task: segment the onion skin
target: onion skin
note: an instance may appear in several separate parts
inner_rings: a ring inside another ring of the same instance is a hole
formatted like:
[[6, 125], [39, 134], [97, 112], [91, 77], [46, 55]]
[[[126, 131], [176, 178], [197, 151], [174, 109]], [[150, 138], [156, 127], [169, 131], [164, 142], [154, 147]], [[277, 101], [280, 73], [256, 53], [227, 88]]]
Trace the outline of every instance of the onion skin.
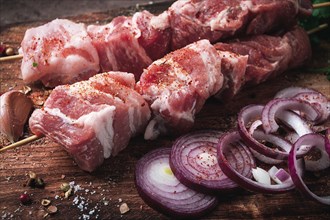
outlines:
[[[218, 202], [217, 197], [200, 193], [188, 188], [178, 181], [173, 174], [169, 174], [171, 171], [169, 167], [169, 158], [171, 150], [170, 148], [158, 148], [144, 155], [136, 164], [135, 177], [135, 184], [138, 192], [142, 199], [152, 208], [168, 216], [175, 218], [191, 218], [195, 219], [207, 214], [217, 206]], [[156, 169], [160, 167], [166, 167], [168, 176], [161, 176], [163, 170]]]
[[0, 100], [0, 132], [4, 134], [8, 139], [12, 143], [16, 142], [23, 134], [24, 126], [30, 114], [33, 107], [32, 101], [22, 92], [16, 90], [12, 90], [1, 95]]
[[291, 178], [295, 185], [298, 190], [302, 192], [305, 196], [313, 200], [326, 205], [330, 205], [330, 196], [326, 196], [322, 197], [318, 196], [309, 190], [308, 188], [302, 179], [301, 175], [301, 171], [297, 164], [297, 162], [296, 153], [300, 146], [307, 144], [308, 145], [313, 144], [313, 145], [321, 150], [325, 150], [325, 139], [322, 135], [316, 134], [306, 134], [298, 139], [293, 146], [293, 147], [290, 152], [288, 162], [289, 170], [291, 177]]
[[240, 141], [241, 139], [238, 131], [227, 133], [220, 138], [218, 145], [218, 149], [217, 153], [219, 165], [223, 172], [230, 178], [243, 188], [247, 189], [247, 190], [261, 193], [270, 194], [276, 194], [285, 193], [295, 188], [294, 184], [291, 179], [282, 184], [270, 185], [259, 183], [251, 179], [247, 178], [243, 176], [234, 169], [230, 164], [225, 155], [232, 146], [232, 144], [240, 142], [241, 147], [247, 147]]

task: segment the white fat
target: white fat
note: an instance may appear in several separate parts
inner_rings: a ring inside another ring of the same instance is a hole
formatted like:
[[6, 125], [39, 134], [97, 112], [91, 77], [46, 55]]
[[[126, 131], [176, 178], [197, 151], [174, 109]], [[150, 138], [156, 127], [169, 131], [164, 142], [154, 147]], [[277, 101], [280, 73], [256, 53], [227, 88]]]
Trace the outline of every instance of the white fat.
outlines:
[[114, 143], [113, 141], [114, 137], [114, 133], [113, 122], [115, 114], [116, 107], [114, 106], [107, 106], [101, 110], [96, 112], [92, 112], [81, 117], [75, 122], [77, 123], [81, 123], [85, 125], [91, 126], [93, 128], [97, 138], [100, 142], [103, 147], [104, 153], [104, 158], [108, 158], [111, 154], [114, 147]]
[[214, 31], [219, 29], [219, 27], [223, 27], [222, 28], [228, 23], [227, 20], [227, 9], [230, 7], [228, 7], [226, 8], [219, 13], [218, 13], [216, 17], [210, 20], [210, 25], [211, 31]]
[[166, 11], [157, 16], [153, 16], [150, 21], [150, 25], [154, 28], [156, 29], [163, 30], [170, 27], [169, 18], [168, 12]]
[[50, 108], [46, 107], [45, 106], [44, 111], [51, 115], [61, 118], [64, 122], [64, 123], [69, 124], [73, 124], [75, 123], [75, 119], [73, 119], [69, 117], [63, 113], [61, 111], [59, 108]]
[[137, 120], [135, 113], [135, 108], [131, 107], [130, 106], [128, 110], [129, 126], [130, 130], [132, 133], [132, 134], [136, 133], [135, 121]]

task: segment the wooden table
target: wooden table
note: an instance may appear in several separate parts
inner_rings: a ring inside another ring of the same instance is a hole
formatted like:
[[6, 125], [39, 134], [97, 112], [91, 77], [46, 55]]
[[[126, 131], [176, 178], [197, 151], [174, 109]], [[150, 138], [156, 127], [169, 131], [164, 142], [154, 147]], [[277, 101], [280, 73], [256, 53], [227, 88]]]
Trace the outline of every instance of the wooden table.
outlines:
[[[45, 217], [46, 210], [40, 203], [42, 199], [48, 199], [59, 209], [56, 214], [46, 216], [50, 219], [82, 219], [88, 215], [91, 219], [167, 219], [167, 217], [155, 211], [145, 204], [138, 194], [134, 185], [134, 171], [137, 160], [150, 150], [162, 146], [171, 146], [174, 138], [162, 138], [155, 141], [145, 141], [141, 136], [131, 140], [129, 146], [116, 157], [108, 159], [97, 171], [91, 174], [80, 170], [66, 152], [57, 144], [44, 137], [39, 140], [16, 149], [0, 154], [0, 215], [2, 219], [41, 219]], [[220, 196], [220, 202], [217, 208], [203, 218], [208, 219], [263, 219], [267, 218], [286, 219], [330, 219], [329, 207], [318, 204], [305, 198], [296, 189], [289, 193], [278, 195], [266, 195], [244, 191]], [[330, 97], [330, 84], [323, 73], [306, 73], [302, 70], [289, 71], [277, 78], [249, 89], [245, 89], [231, 101], [223, 103], [210, 99], [197, 117], [194, 129], [219, 129], [225, 131], [234, 127], [238, 111], [245, 105], [255, 103], [263, 104], [270, 100], [278, 90], [291, 86], [304, 86], [316, 89]], [[25, 86], [19, 77], [20, 69], [20, 61], [11, 61], [0, 64], [1, 93], [14, 88], [21, 89]], [[5, 30], [1, 30], [0, 41], [18, 48], [26, 29], [46, 22], [45, 21], [8, 26]], [[98, 21], [107, 23], [115, 16], [134, 12], [135, 8], [89, 14], [72, 17], [70, 19], [90, 24]], [[328, 169], [318, 174], [309, 174], [308, 179], [313, 183], [309, 186], [318, 193], [326, 191], [329, 196], [330, 176], [330, 170]], [[311, 65], [326, 66], [330, 58], [329, 51], [329, 42], [325, 42], [322, 46], [314, 48], [314, 54]], [[34, 102], [35, 107], [40, 107], [50, 91], [44, 88], [39, 84], [29, 85], [33, 90], [28, 94]], [[42, 189], [26, 187], [23, 186], [30, 171], [34, 172], [46, 182], [46, 186]], [[66, 200], [59, 188], [63, 182], [73, 184], [78, 191]], [[21, 205], [18, 197], [24, 192], [29, 193], [33, 200], [32, 204], [27, 206]], [[146, 9], [156, 13], [166, 9], [169, 4], [148, 5]], [[119, 206], [124, 203], [128, 205], [130, 211], [122, 215], [119, 210]], [[9, 143], [2, 136], [0, 146], [4, 146]], [[26, 136], [30, 135], [27, 128]]]

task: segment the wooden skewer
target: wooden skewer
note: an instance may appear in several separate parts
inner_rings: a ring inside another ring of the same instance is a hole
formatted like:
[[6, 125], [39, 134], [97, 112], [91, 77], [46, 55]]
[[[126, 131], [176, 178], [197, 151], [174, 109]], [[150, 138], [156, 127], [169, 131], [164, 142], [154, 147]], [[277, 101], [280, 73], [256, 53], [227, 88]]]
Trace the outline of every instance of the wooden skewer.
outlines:
[[309, 35], [324, 29], [328, 27], [328, 24], [322, 24], [317, 27], [308, 31], [307, 30], [307, 34], [309, 34]]
[[325, 3], [321, 3], [313, 4], [313, 7], [314, 9], [324, 7], [329, 7], [330, 6], [330, 2], [323, 2]]
[[[29, 137], [14, 143], [5, 147], [1, 148], [0, 149], [0, 153], [1, 153], [9, 149], [15, 148], [29, 143], [39, 139], [43, 137], [44, 136], [40, 136], [34, 135]], [[318, 27], [307, 31], [308, 34], [311, 34], [326, 28], [328, 27], [328, 24], [323, 24]]]
[[21, 54], [17, 54], [19, 55], [14, 55], [10, 56], [0, 57], [0, 62], [4, 61], [8, 61], [13, 60], [22, 59], [23, 57], [23, 55]]
[[27, 144], [36, 140], [40, 139], [43, 136], [41, 136], [34, 135], [29, 137], [14, 143], [2, 148], [0, 148], [0, 153], [10, 149], [14, 148]]

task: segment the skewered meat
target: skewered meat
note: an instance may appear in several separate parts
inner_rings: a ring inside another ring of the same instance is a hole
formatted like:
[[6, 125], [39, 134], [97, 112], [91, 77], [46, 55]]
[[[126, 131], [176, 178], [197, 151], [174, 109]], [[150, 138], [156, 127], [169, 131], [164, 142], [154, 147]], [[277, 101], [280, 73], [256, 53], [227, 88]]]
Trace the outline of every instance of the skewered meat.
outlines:
[[230, 1], [224, 0], [220, 1], [212, 0], [178, 0], [168, 10], [157, 16], [145, 11], [135, 13], [132, 17], [119, 16], [107, 25], [88, 25], [88, 36], [84, 24], [76, 24], [67, 20], [59, 19], [39, 27], [27, 31], [22, 43], [22, 53], [24, 57], [21, 66], [23, 78], [27, 83], [40, 80], [47, 86], [52, 87], [61, 84], [71, 83], [86, 79], [100, 71], [121, 71], [134, 73], [137, 81], [144, 68], [151, 64], [153, 60], [161, 58], [169, 52], [201, 39], [208, 39], [213, 43], [231, 37], [264, 33], [290, 27], [295, 24], [298, 15], [310, 15], [312, 6], [310, 1], [286, 0], [282, 1], [270, 0], [252, 0], [240, 1], [236, 0]]
[[178, 0], [168, 9], [172, 31], [172, 38], [171, 45], [173, 50], [177, 49], [201, 39], [208, 39], [212, 43], [229, 37], [245, 35], [251, 35], [262, 34], [276, 30], [290, 28], [295, 25], [297, 16], [301, 14], [306, 15], [311, 14], [312, 10], [312, 5], [310, 1], [286, 0], [282, 1], [272, 0], [248, 0], [244, 1], [238, 0], [224, 0], [220, 1], [216, 0]]
[[103, 26], [93, 25], [88, 26], [87, 30], [89, 34], [92, 38], [93, 44], [97, 50], [100, 58], [100, 67], [103, 72], [108, 71], [119, 71], [130, 72], [134, 74], [137, 80], [139, 77], [142, 72], [143, 68], [151, 64], [152, 62], [151, 58], [147, 54], [145, 50], [139, 43], [138, 39], [141, 35], [140, 30], [136, 27], [133, 26], [132, 19], [131, 17], [120, 16], [113, 19], [111, 23]]
[[245, 72], [245, 83], [252, 84], [258, 84], [285, 71], [302, 65], [305, 61], [309, 59], [311, 55], [311, 48], [308, 35], [306, 33], [302, 28], [297, 27], [281, 36], [258, 35], [246, 38], [233, 40], [226, 43], [218, 43], [213, 46], [221, 53], [228, 52], [236, 53], [239, 56], [248, 56], [247, 66]]
[[34, 111], [29, 121], [29, 124], [32, 132], [37, 135], [43, 134], [60, 144], [71, 154], [81, 169], [91, 172], [103, 163], [104, 159], [117, 154], [126, 147], [131, 137], [144, 131], [144, 129], [150, 116], [150, 110], [144, 99], [134, 90], [135, 82], [133, 74], [122, 72], [108, 72], [91, 77], [88, 81], [83, 81], [70, 85], [57, 86], [46, 101], [43, 108]]
[[71, 83], [89, 78], [99, 72], [99, 58], [96, 50], [92, 43], [91, 39], [88, 35], [84, 24], [78, 23], [80, 24], [64, 19], [56, 19], [46, 24], [35, 28], [28, 29], [21, 44], [21, 53], [23, 53], [23, 57], [21, 69], [23, 80], [28, 83], [40, 80], [47, 86], [52, 87], [59, 84]]
[[219, 91], [223, 84], [223, 76], [221, 72], [221, 61], [215, 48], [210, 44], [208, 40], [202, 40], [189, 45], [179, 50], [175, 51], [156, 61], [145, 70], [141, 76], [140, 80], [137, 84], [137, 89], [142, 95], [145, 100], [149, 103], [154, 115], [154, 117], [147, 127], [145, 134], [145, 139], [153, 139], [163, 132], [167, 132], [167, 128], [171, 126], [173, 132], [183, 133], [189, 130], [193, 124], [195, 114], [200, 111], [205, 102], [205, 100]]
[[213, 46], [206, 40], [202, 40], [175, 51], [156, 61], [145, 70], [141, 76], [140, 80], [137, 84], [137, 89], [149, 104], [153, 113], [153, 117], [146, 129], [145, 136], [146, 139], [152, 139], [161, 134], [167, 134], [185, 132], [191, 128], [194, 122], [195, 116], [199, 111], [208, 97], [215, 95], [221, 98], [221, 91], [234, 96], [243, 85], [248, 84], [258, 84], [269, 78], [282, 73], [286, 70], [300, 66], [311, 56], [311, 48], [307, 34], [301, 27], [297, 27], [282, 36], [277, 37], [266, 35], [252, 37], [241, 41], [239, 40], [227, 43], [219, 43]]

